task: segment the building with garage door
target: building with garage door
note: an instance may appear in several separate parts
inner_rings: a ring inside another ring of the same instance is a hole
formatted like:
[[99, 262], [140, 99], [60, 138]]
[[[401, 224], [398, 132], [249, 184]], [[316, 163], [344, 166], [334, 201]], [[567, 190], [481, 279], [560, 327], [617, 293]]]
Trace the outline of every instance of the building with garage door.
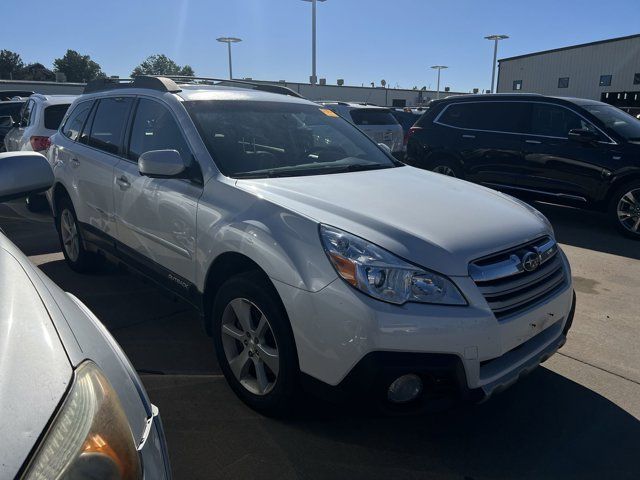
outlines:
[[500, 59], [497, 92], [502, 93], [538, 93], [546, 95], [585, 98], [604, 101], [622, 107], [640, 109], [640, 34], [633, 35], [560, 48]]

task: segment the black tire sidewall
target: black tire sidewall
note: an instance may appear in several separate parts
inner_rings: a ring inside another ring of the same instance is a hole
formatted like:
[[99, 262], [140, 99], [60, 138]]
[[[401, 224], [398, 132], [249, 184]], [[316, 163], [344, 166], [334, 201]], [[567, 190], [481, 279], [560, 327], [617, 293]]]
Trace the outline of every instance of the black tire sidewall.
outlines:
[[[93, 270], [95, 267], [95, 256], [90, 252], [86, 251], [84, 247], [76, 214], [71, 201], [67, 198], [63, 198], [59, 200], [56, 211], [55, 221], [62, 252], [67, 263], [72, 270], [80, 273], [84, 273]], [[61, 220], [63, 210], [69, 210], [71, 213], [77, 229], [79, 237], [79, 252], [77, 260], [73, 261], [68, 255], [64, 246], [62, 237]]]
[[[272, 416], [282, 416], [290, 412], [297, 389], [298, 377], [298, 359], [292, 332], [288, 317], [276, 290], [263, 273], [259, 272], [247, 272], [230, 278], [220, 288], [213, 303], [211, 316], [213, 340], [216, 354], [221, 369], [231, 388], [242, 401], [252, 408], [264, 414]], [[255, 304], [266, 315], [275, 337], [280, 361], [278, 377], [272, 390], [267, 394], [263, 396], [256, 395], [245, 389], [235, 377], [229, 366], [223, 349], [221, 327], [223, 312], [230, 301], [237, 298], [245, 298]]]
[[640, 180], [637, 180], [626, 184], [618, 189], [611, 198], [611, 201], [609, 207], [609, 215], [610, 219], [619, 231], [626, 236], [633, 239], [640, 240], [640, 233], [633, 233], [622, 225], [618, 218], [617, 211], [618, 204], [621, 198], [628, 192], [635, 189], [640, 189]]

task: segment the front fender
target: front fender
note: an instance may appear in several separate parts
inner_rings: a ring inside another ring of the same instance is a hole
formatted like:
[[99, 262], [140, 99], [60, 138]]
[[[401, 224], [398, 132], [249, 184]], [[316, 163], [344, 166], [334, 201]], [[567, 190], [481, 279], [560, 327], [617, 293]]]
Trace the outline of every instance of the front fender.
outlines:
[[208, 183], [198, 208], [196, 260], [197, 258], [197, 285], [200, 291], [204, 292], [206, 276], [211, 265], [220, 255], [230, 252], [242, 254], [257, 264], [271, 279], [311, 292], [319, 291], [338, 277], [327, 258], [320, 241], [317, 221], [237, 188], [227, 182], [213, 181]]

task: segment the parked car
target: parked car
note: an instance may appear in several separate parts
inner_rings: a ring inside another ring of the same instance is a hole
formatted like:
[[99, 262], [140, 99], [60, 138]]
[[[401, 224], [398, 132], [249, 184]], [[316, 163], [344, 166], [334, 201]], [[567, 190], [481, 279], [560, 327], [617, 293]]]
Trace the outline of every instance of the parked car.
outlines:
[[[2, 374], [0, 378], [0, 478], [41, 479], [65, 478], [120, 479], [170, 479], [170, 473], [164, 434], [157, 408], [151, 404], [139, 378], [126, 356], [106, 329], [81, 301], [60, 289], [36, 267], [0, 231], [0, 337], [2, 341]], [[31, 152], [0, 153], [0, 202], [43, 191], [51, 186], [54, 180], [50, 165], [42, 155]]]
[[545, 216], [519, 200], [480, 186], [406, 166], [330, 109], [291, 95], [264, 92], [258, 83], [253, 90], [242, 90], [246, 83], [207, 86], [173, 82], [171, 78], [141, 76], [130, 82], [93, 81], [71, 107], [47, 154], [57, 179], [49, 194], [65, 258], [70, 268], [83, 273], [95, 268], [96, 254], [115, 258], [193, 304], [201, 313], [207, 331], [212, 335], [219, 364], [232, 389], [248, 405], [267, 414], [288, 414], [299, 386], [408, 409], [419, 408], [445, 395], [485, 398], [513, 382], [563, 346], [572, 321], [575, 302], [569, 265]]
[[319, 102], [324, 106], [358, 127], [373, 140], [378, 143], [385, 144], [397, 158], [401, 159], [404, 154], [404, 136], [402, 128], [392, 113], [390, 109], [373, 105], [362, 104], [350, 102]]
[[[6, 151], [27, 151], [46, 152], [50, 144], [49, 137], [56, 132], [69, 106], [76, 96], [64, 95], [49, 95], [33, 94], [25, 103], [13, 128], [6, 133], [4, 143]], [[43, 195], [32, 195], [27, 197], [26, 203], [29, 210], [38, 211], [46, 208], [47, 204]]]
[[409, 136], [406, 162], [410, 165], [461, 178], [531, 199], [608, 212], [610, 218], [621, 231], [632, 238], [640, 239], [640, 121], [615, 107], [594, 100], [549, 97], [529, 94], [500, 95], [460, 96], [432, 102], [429, 109], [412, 128]]
[[4, 144], [4, 138], [7, 132], [12, 129], [15, 122], [19, 117], [19, 114], [23, 106], [27, 102], [24, 100], [17, 101], [0, 101], [0, 152], [5, 151]]
[[34, 91], [14, 90], [0, 90], [0, 101], [6, 101], [11, 100], [17, 97], [23, 98], [27, 98], [34, 94]]

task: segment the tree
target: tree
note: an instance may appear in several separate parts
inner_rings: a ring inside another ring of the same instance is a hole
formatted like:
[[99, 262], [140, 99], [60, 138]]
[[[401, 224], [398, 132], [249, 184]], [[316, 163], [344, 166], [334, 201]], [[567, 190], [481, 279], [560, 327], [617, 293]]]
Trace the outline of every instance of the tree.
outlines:
[[83, 55], [73, 50], [69, 49], [62, 58], [58, 58], [54, 60], [53, 65], [56, 72], [64, 73], [68, 82], [86, 82], [106, 76], [102, 71], [100, 65], [91, 59], [89, 55]]
[[22, 67], [18, 73], [14, 75], [14, 79], [26, 80], [43, 81], [55, 81], [55, 73], [48, 69], [40, 63], [32, 63]]
[[8, 50], [4, 49], [0, 51], [0, 78], [5, 79], [11, 79], [16, 77], [18, 73], [24, 66], [23, 62], [19, 54]]
[[191, 66], [187, 65], [181, 67], [172, 60], [163, 54], [158, 54], [150, 56], [133, 70], [131, 74], [132, 77], [140, 75], [171, 75], [194, 76], [195, 74]]

